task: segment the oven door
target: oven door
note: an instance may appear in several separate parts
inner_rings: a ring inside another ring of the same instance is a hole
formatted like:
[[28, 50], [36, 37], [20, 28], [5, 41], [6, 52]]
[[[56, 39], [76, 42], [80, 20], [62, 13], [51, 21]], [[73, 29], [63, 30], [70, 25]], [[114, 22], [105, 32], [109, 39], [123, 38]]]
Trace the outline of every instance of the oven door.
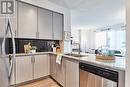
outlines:
[[80, 87], [118, 87], [117, 82], [110, 80], [107, 79], [97, 75], [91, 73], [84, 70], [80, 69]]

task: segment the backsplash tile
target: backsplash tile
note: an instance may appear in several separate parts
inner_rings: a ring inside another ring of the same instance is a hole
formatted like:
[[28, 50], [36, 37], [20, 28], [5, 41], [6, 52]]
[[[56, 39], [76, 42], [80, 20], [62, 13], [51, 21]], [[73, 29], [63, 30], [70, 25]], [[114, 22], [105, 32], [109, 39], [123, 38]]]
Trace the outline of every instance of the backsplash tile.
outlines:
[[[51, 47], [53, 43], [54, 44], [58, 44], [59, 46], [59, 41], [57, 40], [50, 40], [36, 39], [31, 39], [19, 38], [15, 38], [16, 46], [16, 53], [24, 53], [24, 45], [29, 43], [30, 42], [32, 46], [36, 46], [37, 48], [38, 49], [35, 51], [40, 52], [52, 51]], [[11, 38], [7, 38], [9, 39], [9, 44], [5, 45], [7, 46], [6, 49], [6, 53], [9, 54], [7, 53], [12, 53], [12, 43]]]

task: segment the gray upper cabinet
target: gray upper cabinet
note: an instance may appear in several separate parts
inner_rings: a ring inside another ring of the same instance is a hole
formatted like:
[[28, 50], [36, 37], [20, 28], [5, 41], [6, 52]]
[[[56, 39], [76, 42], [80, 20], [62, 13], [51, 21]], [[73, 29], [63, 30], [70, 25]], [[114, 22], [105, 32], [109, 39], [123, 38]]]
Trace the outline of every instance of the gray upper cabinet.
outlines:
[[36, 38], [37, 26], [37, 7], [35, 7], [31, 5], [26, 4], [21, 2], [19, 2], [18, 5], [18, 38]]
[[33, 6], [25, 3], [19, 2], [18, 3], [18, 8], [17, 12], [18, 17], [17, 17], [18, 22], [17, 27], [18, 27], [17, 36], [19, 38], [33, 38], [44, 39], [59, 40], [63, 40], [63, 15], [58, 13], [54, 12], [44, 9]]
[[63, 15], [58, 13], [55, 13], [54, 11], [53, 16], [53, 32], [54, 38], [52, 39], [57, 40], [63, 40]]
[[53, 35], [52, 24], [52, 12], [44, 9], [38, 8], [38, 29], [39, 35], [39, 39], [53, 39]]

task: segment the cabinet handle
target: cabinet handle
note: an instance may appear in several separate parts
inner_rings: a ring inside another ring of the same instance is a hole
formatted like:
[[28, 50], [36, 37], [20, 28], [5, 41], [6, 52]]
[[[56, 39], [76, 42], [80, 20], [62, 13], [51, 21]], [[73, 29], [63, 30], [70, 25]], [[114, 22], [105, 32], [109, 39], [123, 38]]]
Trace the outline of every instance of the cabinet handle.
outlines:
[[33, 57], [31, 57], [31, 64], [33, 64]]
[[35, 62], [35, 56], [33, 57], [34, 59], [34, 64]]
[[39, 32], [36, 32], [36, 37], [38, 40], [39, 36]]
[[32, 56], [31, 58], [31, 62], [32, 64], [35, 63], [35, 56]]
[[34, 61], [35, 57], [33, 55], [31, 58], [31, 63], [33, 64], [35, 60]]

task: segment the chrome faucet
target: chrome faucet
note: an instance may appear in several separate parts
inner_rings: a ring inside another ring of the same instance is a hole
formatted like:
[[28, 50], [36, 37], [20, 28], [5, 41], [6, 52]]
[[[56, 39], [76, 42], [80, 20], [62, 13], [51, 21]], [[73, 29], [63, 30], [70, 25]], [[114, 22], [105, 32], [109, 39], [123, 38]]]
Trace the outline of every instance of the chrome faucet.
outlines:
[[73, 43], [72, 45], [71, 43], [71, 49], [72, 47], [71, 55], [73, 52], [73, 47], [72, 46], [76, 46], [74, 45], [78, 46], [77, 50], [78, 48], [78, 54], [80, 55], [81, 54], [80, 51], [81, 50], [80, 47], [80, 43]]

